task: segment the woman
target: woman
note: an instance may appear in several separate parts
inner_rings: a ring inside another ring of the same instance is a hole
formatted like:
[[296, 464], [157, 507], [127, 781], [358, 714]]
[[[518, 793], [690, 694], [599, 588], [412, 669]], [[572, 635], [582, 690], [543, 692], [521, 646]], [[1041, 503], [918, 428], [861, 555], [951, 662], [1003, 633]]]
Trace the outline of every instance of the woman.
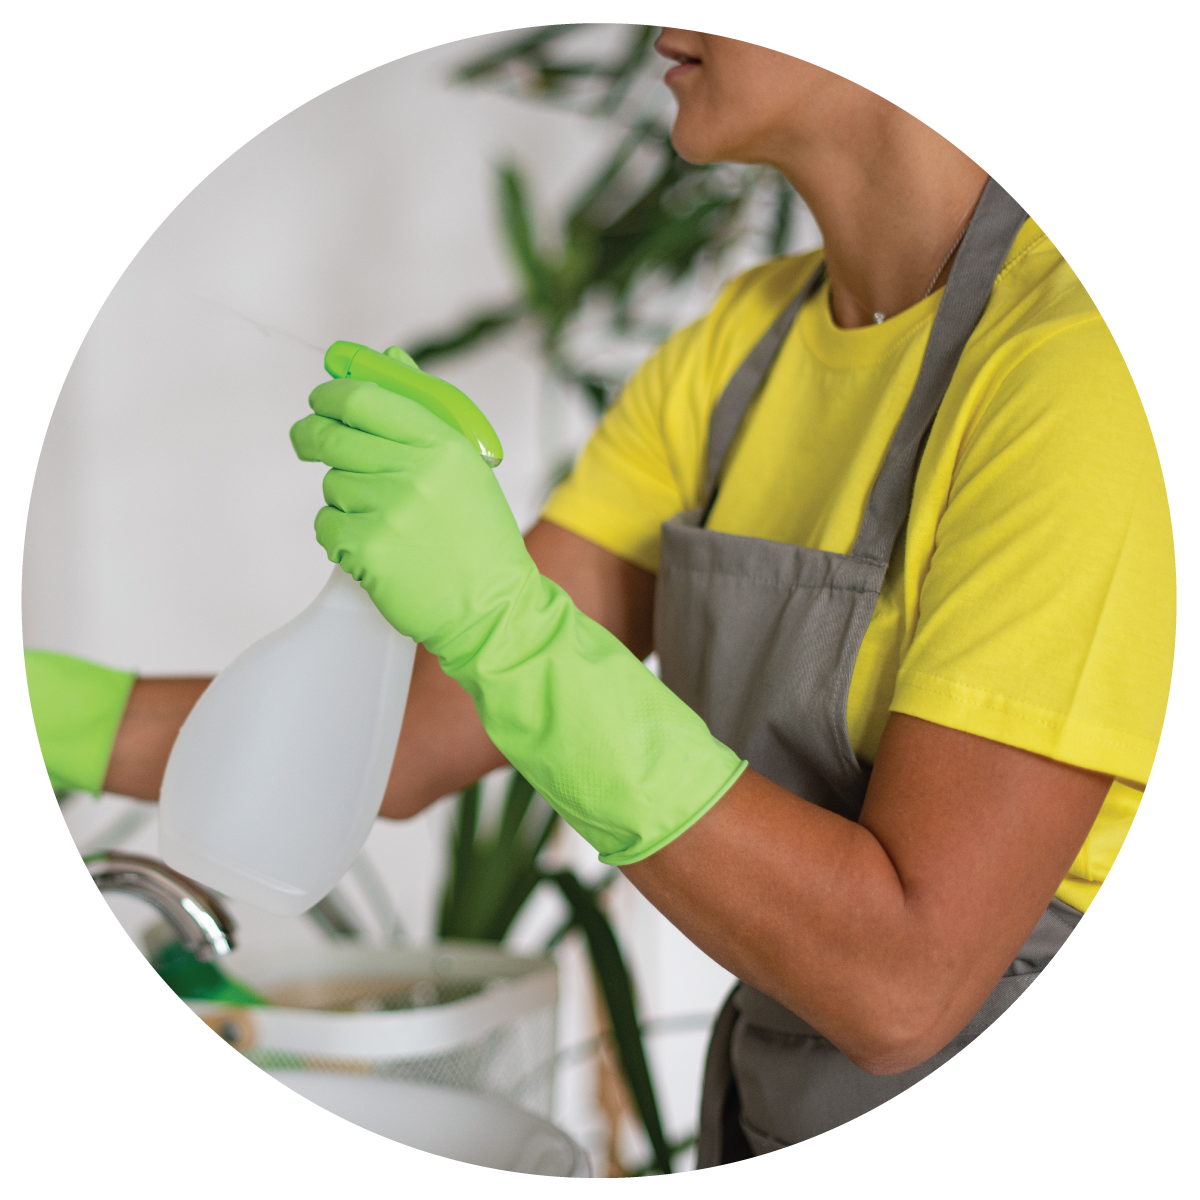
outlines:
[[[986, 173], [931, 130], [873, 94], [816, 67], [747, 43], [667, 28], [658, 43], [679, 108], [672, 139], [685, 159], [769, 163], [782, 171], [806, 201], [824, 235], [822, 254], [768, 264], [732, 283], [708, 318], [675, 337], [637, 374], [526, 541], [533, 564], [634, 653], [619, 662], [513, 559], [414, 495], [413, 479], [432, 496], [437, 430], [389, 425], [386, 405], [339, 382], [321, 386], [293, 438], [302, 456], [331, 464], [317, 537], [372, 592], [385, 615], [439, 653], [420, 661], [385, 814], [403, 817], [509, 759], [679, 928], [744, 981], [719, 1021], [706, 1081], [700, 1162], [709, 1164], [799, 1141], [873, 1107], [961, 1048], [1037, 974], [1085, 909], [1144, 786], [1165, 705], [1173, 624], [1171, 550], [1162, 480], [1140, 405], [1104, 325], [1054, 248], [1010, 203], [978, 215], [1011, 223], [991, 267], [943, 396], [922, 396], [938, 419], [896, 440], [920, 374], [932, 327], [955, 258], [978, 246], [965, 229], [985, 193]], [[712, 750], [628, 664], [658, 648], [665, 678], [749, 769]], [[389, 562], [420, 563], [440, 611], [422, 612]], [[809, 279], [813, 292], [775, 351], [761, 341]], [[410, 530], [419, 525], [469, 558], [460, 569]], [[898, 461], [890, 512], [867, 502]], [[442, 609], [472, 598], [447, 624]]]
[[[803, 196], [824, 234], [820, 253], [768, 263], [732, 282], [708, 317], [671, 338], [633, 379], [523, 544], [491, 473], [422, 408], [345, 379], [318, 386], [292, 438], [300, 457], [330, 465], [316, 535], [397, 628], [423, 642], [383, 815], [403, 818], [508, 760], [675, 925], [742, 980], [717, 1022], [706, 1074], [699, 1163], [709, 1166], [799, 1142], [871, 1108], [922, 1077], [976, 1036], [1040, 971], [1077, 922], [1121, 843], [1148, 773], [1164, 711], [1174, 621], [1172, 557], [1164, 491], [1149, 431], [1120, 356], [1085, 293], [1044, 235], [974, 163], [918, 121], [849, 81], [774, 51], [712, 36], [667, 28], [658, 43], [679, 108], [672, 138], [685, 159], [773, 164]], [[137, 684], [108, 770], [110, 787], [145, 796], [197, 684]], [[663, 661], [663, 684], [638, 662], [655, 648]]]

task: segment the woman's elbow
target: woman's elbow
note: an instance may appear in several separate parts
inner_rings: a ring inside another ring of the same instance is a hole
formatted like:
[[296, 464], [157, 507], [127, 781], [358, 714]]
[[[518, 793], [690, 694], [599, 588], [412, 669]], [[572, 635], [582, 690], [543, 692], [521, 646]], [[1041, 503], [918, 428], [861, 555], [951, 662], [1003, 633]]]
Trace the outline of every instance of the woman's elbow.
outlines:
[[939, 1045], [935, 1039], [925, 1036], [916, 1038], [908, 1037], [877, 1038], [858, 1046], [846, 1048], [842, 1050], [856, 1066], [870, 1074], [880, 1076], [899, 1074], [918, 1066], [938, 1051], [945, 1042]]
[[958, 1021], [942, 997], [918, 994], [903, 998], [891, 988], [877, 1003], [844, 1009], [827, 1023], [826, 1038], [859, 1068], [873, 1075], [881, 1076], [899, 1074], [920, 1065], [948, 1044], [968, 1018]]

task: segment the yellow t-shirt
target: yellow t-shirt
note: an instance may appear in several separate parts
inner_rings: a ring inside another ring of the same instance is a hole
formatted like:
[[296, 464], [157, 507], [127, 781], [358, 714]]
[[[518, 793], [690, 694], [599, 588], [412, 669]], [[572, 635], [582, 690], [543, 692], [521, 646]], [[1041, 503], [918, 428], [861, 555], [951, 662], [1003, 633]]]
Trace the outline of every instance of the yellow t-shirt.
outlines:
[[[902, 712], [1115, 777], [1103, 807], [1057, 896], [1084, 911], [1121, 846], [1145, 786], [1164, 718], [1174, 639], [1174, 559], [1163, 478], [1145, 415], [1119, 351], [1083, 287], [1041, 230], [1028, 220], [1012, 247], [939, 411], [919, 466], [908, 523], [896, 549], [853, 673], [847, 716], [851, 744], [862, 761], [872, 762], [889, 712]], [[827, 283], [803, 308], [732, 447], [708, 527], [717, 530], [847, 554], [853, 546], [872, 484], [914, 384], [941, 293], [876, 326], [842, 330], [831, 321]], [[816, 265], [816, 254], [770, 261], [733, 280], [708, 316], [671, 337], [635, 375], [542, 515], [650, 571], [657, 570], [661, 522], [701, 503], [709, 417], [729, 378]]]

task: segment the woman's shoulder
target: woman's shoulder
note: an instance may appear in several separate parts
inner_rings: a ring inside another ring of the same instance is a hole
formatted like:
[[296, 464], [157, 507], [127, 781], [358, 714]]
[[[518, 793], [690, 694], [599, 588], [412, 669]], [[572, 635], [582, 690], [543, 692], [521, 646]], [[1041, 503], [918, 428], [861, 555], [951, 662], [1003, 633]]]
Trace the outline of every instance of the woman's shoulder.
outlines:
[[823, 251], [818, 248], [801, 254], [776, 257], [746, 270], [735, 276], [724, 285], [712, 310], [712, 316], [729, 320], [747, 321], [759, 316], [775, 317], [797, 293], [822, 259]]
[[1014, 242], [997, 277], [994, 289], [994, 307], [1001, 318], [1007, 313], [1017, 329], [1050, 332], [1100, 320], [1099, 312], [1083, 285], [1055, 245], [1032, 219], [1027, 219]]
[[1105, 414], [1095, 434], [1120, 440], [1130, 435], [1132, 425], [1145, 424], [1140, 401], [1118, 348], [1099, 311], [1075, 273], [1044, 232], [1030, 219], [1021, 230], [999, 273], [989, 303], [963, 355], [962, 367], [948, 394], [946, 408], [953, 409], [957, 398], [975, 409], [975, 420], [1008, 419], [1022, 428], [1030, 422], [1062, 422], [1065, 427], [1096, 427], [1101, 413]]
[[804, 284], [822, 258], [822, 251], [817, 249], [806, 253], [774, 258], [742, 272], [726, 282], [708, 313], [688, 330], [690, 351], [702, 361], [698, 365], [711, 386], [720, 387], [742, 361]]
[[637, 371], [623, 392], [625, 403], [636, 397], [658, 409], [682, 401], [688, 408], [697, 407], [702, 417], [725, 382], [801, 287], [821, 258], [820, 250], [805, 254], [775, 258], [743, 271], [724, 283], [706, 312], [668, 337]]

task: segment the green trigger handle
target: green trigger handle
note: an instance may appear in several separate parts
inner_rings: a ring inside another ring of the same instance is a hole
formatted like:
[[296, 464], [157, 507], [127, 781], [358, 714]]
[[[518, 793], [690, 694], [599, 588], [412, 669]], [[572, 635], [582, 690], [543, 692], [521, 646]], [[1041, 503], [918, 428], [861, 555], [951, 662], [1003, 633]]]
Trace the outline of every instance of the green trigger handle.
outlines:
[[337, 341], [326, 352], [324, 364], [329, 376], [370, 382], [417, 402], [452, 428], [463, 434], [477, 449], [487, 464], [494, 469], [503, 460], [503, 450], [497, 434], [481, 411], [466, 395], [449, 383], [421, 371], [410, 357], [397, 348], [391, 348], [385, 355], [353, 342]]

